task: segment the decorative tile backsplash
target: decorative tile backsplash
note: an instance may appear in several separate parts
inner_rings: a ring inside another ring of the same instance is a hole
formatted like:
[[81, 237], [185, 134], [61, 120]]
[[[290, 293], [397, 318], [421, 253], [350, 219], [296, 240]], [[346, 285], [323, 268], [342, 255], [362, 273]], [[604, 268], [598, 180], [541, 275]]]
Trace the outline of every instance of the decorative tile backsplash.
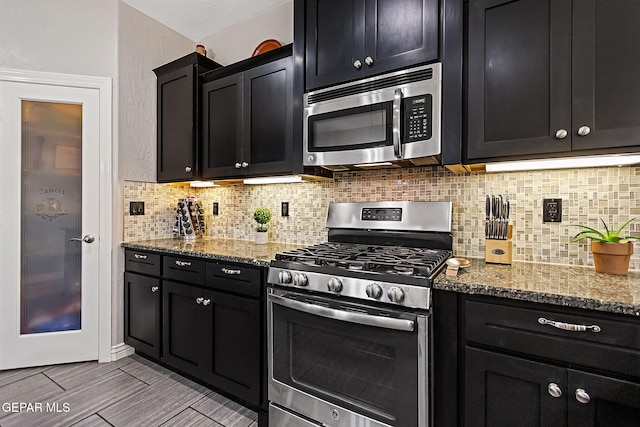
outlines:
[[[571, 238], [579, 229], [570, 225], [579, 223], [601, 229], [600, 218], [617, 226], [634, 217], [639, 218], [627, 228], [629, 234], [640, 236], [640, 167], [615, 167], [566, 170], [516, 172], [495, 174], [483, 173], [455, 174], [444, 168], [430, 166], [405, 169], [390, 169], [334, 173], [334, 181], [252, 186], [243, 185], [209, 188], [197, 188], [167, 184], [125, 182], [124, 242], [171, 237], [177, 200], [188, 195], [197, 196], [204, 207], [208, 236], [252, 240], [256, 223], [252, 219], [253, 209], [263, 205], [269, 207], [274, 215], [269, 225], [269, 240], [291, 244], [312, 245], [326, 240], [327, 234], [325, 226], [327, 207], [330, 202], [362, 201], [436, 201], [447, 200], [453, 202], [453, 222], [454, 252], [457, 256], [484, 258], [484, 202], [486, 194], [499, 194], [511, 201], [511, 221], [513, 225], [513, 259], [519, 261], [576, 265], [593, 265], [589, 242], [572, 243]], [[561, 223], [542, 223], [542, 198], [562, 198], [563, 214]], [[146, 215], [142, 216], [129, 216], [129, 201], [145, 200]], [[630, 269], [640, 270], [640, 243], [637, 243]], [[280, 202], [289, 202], [289, 217], [280, 216]], [[212, 216], [212, 202], [219, 202], [219, 215]]]

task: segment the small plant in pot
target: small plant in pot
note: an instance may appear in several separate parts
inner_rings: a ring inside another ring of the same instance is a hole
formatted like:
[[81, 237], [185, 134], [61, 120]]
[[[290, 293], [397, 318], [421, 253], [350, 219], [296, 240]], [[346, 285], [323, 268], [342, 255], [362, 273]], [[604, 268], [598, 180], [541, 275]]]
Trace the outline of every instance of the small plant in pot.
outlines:
[[253, 216], [254, 220], [259, 224], [256, 228], [256, 235], [255, 240], [256, 244], [266, 244], [268, 239], [268, 228], [267, 223], [271, 220], [272, 216], [270, 209], [266, 207], [262, 206], [255, 209]]
[[600, 219], [604, 227], [604, 231], [600, 231], [584, 225], [574, 225], [584, 229], [573, 237], [573, 242], [579, 241], [587, 238], [591, 239], [591, 249], [593, 253], [596, 272], [620, 275], [626, 275], [628, 272], [629, 264], [633, 250], [633, 244], [629, 239], [640, 239], [640, 237], [632, 236], [621, 236], [620, 234], [624, 228], [632, 222], [636, 218], [632, 218], [617, 229], [609, 228], [604, 220]]

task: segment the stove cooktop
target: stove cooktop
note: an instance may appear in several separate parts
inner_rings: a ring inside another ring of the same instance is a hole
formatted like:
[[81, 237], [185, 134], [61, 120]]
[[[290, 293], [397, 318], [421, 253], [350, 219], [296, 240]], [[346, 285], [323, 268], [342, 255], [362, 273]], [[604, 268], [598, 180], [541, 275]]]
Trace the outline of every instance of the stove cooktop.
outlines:
[[368, 274], [380, 274], [385, 276], [386, 280], [393, 280], [398, 277], [422, 279], [429, 278], [440, 270], [448, 258], [453, 254], [449, 250], [395, 246], [370, 245], [334, 242], [330, 242], [275, 255], [280, 266], [285, 266], [293, 270], [298, 269], [304, 270], [306, 266], [313, 266], [316, 271], [325, 271], [332, 274], [343, 274], [350, 277], [357, 277], [361, 273], [364, 277]]

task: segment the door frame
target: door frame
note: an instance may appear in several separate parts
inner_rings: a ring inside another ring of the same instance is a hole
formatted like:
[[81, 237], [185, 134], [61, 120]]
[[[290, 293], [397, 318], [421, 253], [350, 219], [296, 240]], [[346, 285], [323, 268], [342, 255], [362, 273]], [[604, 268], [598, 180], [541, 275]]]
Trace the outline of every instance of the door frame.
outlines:
[[97, 77], [34, 71], [7, 69], [0, 68], [0, 81], [19, 83], [39, 84], [99, 90], [99, 118], [100, 122], [99, 137], [99, 169], [99, 190], [100, 194], [99, 225], [100, 246], [99, 252], [98, 294], [98, 362], [109, 362], [111, 358], [111, 342], [112, 320], [111, 304], [112, 286], [112, 234], [113, 206], [112, 193], [114, 186], [113, 162], [114, 142], [112, 138], [112, 79], [108, 77]]

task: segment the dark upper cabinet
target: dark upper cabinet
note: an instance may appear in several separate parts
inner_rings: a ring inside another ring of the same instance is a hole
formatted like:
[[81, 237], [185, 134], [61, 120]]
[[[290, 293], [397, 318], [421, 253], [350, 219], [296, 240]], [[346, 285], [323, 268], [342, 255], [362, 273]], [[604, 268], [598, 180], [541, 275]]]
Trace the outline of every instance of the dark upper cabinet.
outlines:
[[[203, 139], [202, 178], [231, 178], [302, 172], [301, 147], [294, 146], [294, 111], [293, 64], [290, 45], [277, 53], [274, 59], [265, 63], [262, 57], [245, 61], [231, 70], [238, 70], [232, 74], [225, 70], [208, 74], [202, 88], [203, 106]], [[261, 64], [253, 66], [258, 60], [263, 60]]]
[[196, 52], [164, 65], [153, 70], [157, 77], [157, 182], [181, 181], [189, 180], [199, 176], [199, 130], [198, 121], [200, 106], [198, 85], [199, 81], [198, 75], [221, 66]]
[[585, 153], [621, 152], [626, 147], [640, 144], [640, 87], [633, 81], [640, 72], [640, 58], [634, 51], [640, 40], [640, 3], [622, 0], [613, 2], [602, 0], [474, 0], [469, 3], [467, 44], [467, 161], [478, 161], [509, 158], [529, 158], [574, 155], [580, 150]]
[[439, 0], [404, 0], [400, 3], [396, 0], [306, 0], [306, 90], [327, 86], [418, 64], [437, 60], [439, 56]]

